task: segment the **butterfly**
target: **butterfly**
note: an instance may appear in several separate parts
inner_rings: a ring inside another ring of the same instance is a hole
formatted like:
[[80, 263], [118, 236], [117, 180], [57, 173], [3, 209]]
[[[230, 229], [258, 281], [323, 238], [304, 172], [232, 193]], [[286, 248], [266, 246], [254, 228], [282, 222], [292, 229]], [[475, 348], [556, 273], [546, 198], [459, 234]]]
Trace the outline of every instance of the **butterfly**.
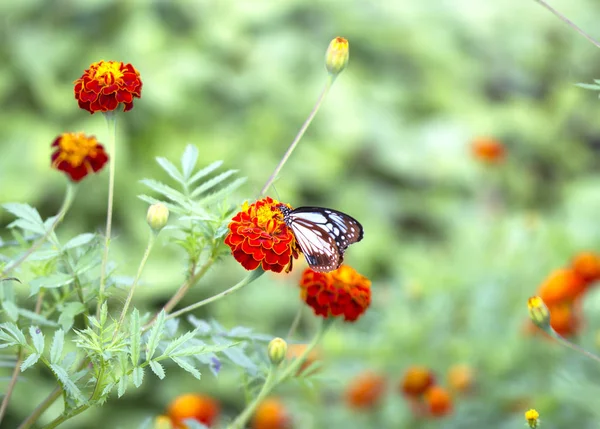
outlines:
[[342, 262], [345, 250], [352, 244], [363, 239], [363, 227], [356, 219], [344, 213], [329, 208], [311, 207], [302, 207], [291, 209], [283, 204], [277, 207], [282, 214], [284, 222], [291, 230], [311, 269], [318, 272], [328, 272], [338, 269]]

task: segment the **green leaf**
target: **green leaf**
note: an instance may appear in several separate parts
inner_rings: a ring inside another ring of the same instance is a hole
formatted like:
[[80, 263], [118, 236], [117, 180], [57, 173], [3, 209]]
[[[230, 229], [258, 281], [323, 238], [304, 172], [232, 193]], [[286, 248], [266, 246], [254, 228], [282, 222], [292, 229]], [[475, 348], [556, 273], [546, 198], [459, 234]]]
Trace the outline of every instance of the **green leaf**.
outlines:
[[594, 90], [600, 90], [600, 85], [592, 84], [580, 83], [578, 83], [574, 85], [585, 89]]
[[178, 182], [184, 185], [185, 181], [184, 178], [175, 165], [173, 164], [165, 158], [161, 157], [156, 157], [156, 160], [161, 167], [167, 172], [169, 176]]
[[157, 348], [164, 328], [165, 322], [165, 312], [163, 308], [159, 314], [152, 328], [151, 328], [147, 344], [146, 345], [146, 360], [149, 361], [151, 360]]
[[91, 233], [83, 233], [73, 238], [66, 243], [62, 248], [63, 250], [67, 250], [82, 246], [87, 244], [91, 241], [96, 237], [96, 235]]
[[153, 360], [149, 362], [150, 366], [151, 369], [156, 376], [161, 380], [165, 378], [165, 371], [163, 366], [159, 363]]
[[194, 419], [190, 418], [183, 420], [184, 425], [185, 424], [186, 429], [209, 429], [208, 427]]
[[56, 364], [51, 364], [50, 367], [56, 376], [59, 382], [67, 393], [70, 396], [78, 402], [83, 403], [87, 402], [81, 391], [76, 385], [70, 378], [66, 370], [62, 367]]
[[183, 173], [183, 177], [187, 180], [189, 179], [197, 162], [198, 156], [198, 149], [195, 145], [188, 144], [185, 148], [184, 152], [181, 159], [181, 164]]
[[195, 356], [204, 354], [213, 353], [224, 352], [225, 350], [235, 346], [240, 343], [229, 343], [231, 344], [215, 345], [197, 345], [177, 350], [169, 354], [169, 357], [176, 357]]
[[239, 178], [234, 181], [221, 189], [215, 192], [208, 195], [200, 200], [199, 203], [203, 205], [207, 205], [215, 202], [226, 197], [232, 193], [247, 181], [247, 178]]
[[194, 338], [196, 331], [188, 331], [188, 332], [180, 336], [174, 340], [169, 343], [161, 356], [169, 356], [179, 347], [188, 341]]
[[16, 344], [23, 346], [28, 346], [25, 336], [21, 330], [13, 323], [8, 322], [6, 323], [0, 324], [0, 339], [5, 339], [7, 338], [12, 341], [13, 339]]
[[104, 327], [106, 324], [108, 317], [108, 310], [107, 303], [106, 301], [102, 304], [100, 312], [100, 319], [99, 324], [100, 322], [100, 327]]
[[77, 274], [82, 274], [90, 269], [100, 265], [102, 260], [101, 255], [97, 248], [90, 248], [84, 253], [79, 257], [78, 257], [74, 267], [74, 272]]
[[134, 367], [138, 365], [140, 355], [141, 335], [141, 331], [139, 313], [138, 309], [134, 308], [131, 315], [130, 324], [130, 333], [131, 337], [130, 342], [130, 354], [132, 363]]
[[101, 396], [104, 397], [108, 395], [112, 390], [116, 384], [115, 382], [109, 382], [104, 388], [102, 393]]
[[58, 364], [61, 360], [64, 346], [64, 330], [57, 330], [54, 335], [50, 351], [50, 362], [54, 364]]
[[151, 205], [154, 204], [159, 203], [163, 204], [168, 208], [170, 212], [179, 214], [183, 214], [187, 211], [178, 206], [149, 196], [142, 194], [137, 196], [139, 198], [147, 203]]
[[16, 322], [17, 322], [19, 315], [18, 308], [14, 302], [12, 301], [3, 301], [2, 303], [2, 307], [11, 321]]
[[140, 387], [143, 381], [144, 373], [144, 369], [141, 367], [136, 367], [135, 369], [134, 367], [132, 374], [133, 382], [136, 388]]
[[118, 387], [117, 392], [119, 398], [123, 396], [125, 393], [127, 389], [128, 385], [128, 377], [127, 375], [123, 375], [120, 379], [118, 383]]
[[7, 226], [10, 228], [17, 227], [42, 235], [46, 233], [43, 220], [36, 209], [26, 204], [16, 203], [8, 203], [3, 205], [5, 209], [17, 217], [17, 219]]
[[200, 179], [210, 174], [217, 169], [223, 164], [223, 161], [219, 160], [212, 163], [203, 169], [199, 171], [192, 177], [188, 180], [188, 186], [192, 185], [194, 183]]
[[75, 317], [81, 313], [85, 312], [86, 308], [82, 303], [78, 302], [71, 302], [66, 304], [62, 307], [58, 321], [64, 331], [69, 331], [73, 325]]
[[27, 369], [34, 365], [39, 360], [40, 356], [38, 353], [34, 353], [30, 355], [22, 362], [20, 369], [22, 373], [23, 372]]
[[186, 205], [186, 197], [181, 193], [177, 191], [169, 186], [155, 180], [151, 179], [142, 179], [141, 182], [156, 192], [164, 196], [172, 201], [182, 205]]
[[200, 380], [201, 379], [201, 375], [199, 371], [192, 365], [182, 358], [180, 358], [176, 357], [171, 359], [180, 367], [189, 373], [193, 375], [196, 379]]
[[44, 336], [40, 329], [36, 326], [30, 326], [29, 331], [35, 349], [40, 355], [43, 354], [44, 349], [45, 345], [45, 341]]
[[29, 319], [33, 322], [44, 326], [55, 327], [59, 326], [59, 324], [51, 320], [46, 319], [45, 317], [41, 315], [24, 308], [19, 308], [18, 311], [20, 316]]
[[206, 192], [212, 188], [238, 172], [238, 170], [228, 170], [203, 183], [198, 187], [191, 193], [191, 197], [193, 198], [197, 197], [203, 193]]
[[39, 277], [29, 282], [30, 288], [30, 296], [37, 294], [41, 288], [56, 288], [64, 286], [69, 284], [73, 282], [74, 278], [69, 274], [62, 273], [58, 273], [45, 277]]
[[28, 260], [33, 261], [43, 261], [50, 260], [56, 258], [60, 256], [60, 252], [55, 248], [46, 248], [48, 249], [44, 249], [36, 251], [29, 256]]

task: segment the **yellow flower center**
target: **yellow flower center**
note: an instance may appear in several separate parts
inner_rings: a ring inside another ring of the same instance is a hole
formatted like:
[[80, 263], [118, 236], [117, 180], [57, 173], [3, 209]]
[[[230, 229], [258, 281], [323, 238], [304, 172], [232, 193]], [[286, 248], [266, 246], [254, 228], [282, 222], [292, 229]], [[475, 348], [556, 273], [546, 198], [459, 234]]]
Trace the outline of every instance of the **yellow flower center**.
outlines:
[[88, 156], [94, 157], [98, 151], [97, 147], [98, 143], [94, 137], [88, 137], [83, 133], [69, 133], [63, 135], [59, 142], [60, 153], [58, 160], [67, 161], [71, 166], [76, 167], [80, 166]]
[[104, 83], [105, 84], [112, 84], [116, 81], [122, 78], [124, 74], [122, 73], [121, 68], [121, 63], [114, 61], [109, 61], [107, 62], [101, 61], [94, 64], [96, 67], [94, 79]]

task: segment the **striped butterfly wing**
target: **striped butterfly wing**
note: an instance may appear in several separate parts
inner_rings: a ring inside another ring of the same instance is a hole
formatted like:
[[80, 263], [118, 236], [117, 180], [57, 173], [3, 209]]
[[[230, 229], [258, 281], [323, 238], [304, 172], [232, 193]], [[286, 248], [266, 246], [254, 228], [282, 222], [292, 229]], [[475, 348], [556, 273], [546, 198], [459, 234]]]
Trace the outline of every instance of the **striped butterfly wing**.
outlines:
[[350, 216], [335, 210], [316, 207], [302, 207], [292, 210], [285, 206], [281, 208], [286, 223], [291, 229], [311, 269], [320, 272], [328, 272], [337, 269], [343, 261], [344, 252], [350, 244], [360, 241], [363, 237], [363, 229], [359, 222]]

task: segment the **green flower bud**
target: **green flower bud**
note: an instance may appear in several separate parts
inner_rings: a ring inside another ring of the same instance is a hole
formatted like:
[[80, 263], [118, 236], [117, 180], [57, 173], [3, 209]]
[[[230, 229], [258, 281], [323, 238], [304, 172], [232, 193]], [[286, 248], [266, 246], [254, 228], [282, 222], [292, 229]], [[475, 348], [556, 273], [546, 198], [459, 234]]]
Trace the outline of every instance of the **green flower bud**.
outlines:
[[162, 230], [167, 223], [169, 216], [169, 211], [165, 204], [157, 203], [150, 206], [147, 213], [147, 222], [154, 232], [158, 233], [161, 229]]
[[286, 341], [281, 338], [273, 338], [268, 345], [268, 356], [270, 360], [273, 365], [277, 365], [282, 362], [285, 358], [287, 353], [287, 349], [288, 347]]
[[346, 68], [349, 58], [349, 44], [347, 40], [341, 37], [337, 37], [331, 41], [327, 50], [325, 59], [326, 69], [331, 75], [336, 76]]
[[535, 325], [545, 331], [550, 330], [550, 313], [547, 307], [542, 299], [538, 295], [533, 297], [529, 298], [528, 303], [529, 314], [530, 318]]

